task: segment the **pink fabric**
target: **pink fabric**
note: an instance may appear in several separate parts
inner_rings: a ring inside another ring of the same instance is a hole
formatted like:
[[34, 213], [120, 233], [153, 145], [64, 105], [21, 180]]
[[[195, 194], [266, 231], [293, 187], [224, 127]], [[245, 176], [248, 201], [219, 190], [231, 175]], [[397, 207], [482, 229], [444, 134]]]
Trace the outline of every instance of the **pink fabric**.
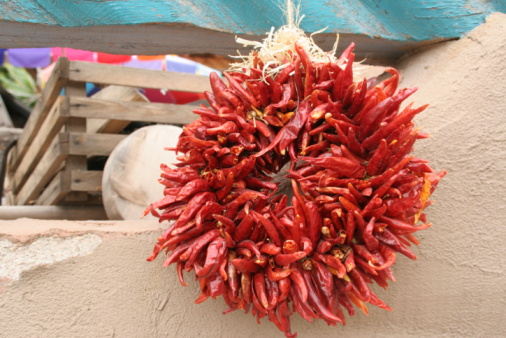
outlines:
[[64, 48], [56, 47], [52, 49], [53, 61], [57, 61], [58, 57], [64, 56], [68, 58], [69, 60], [84, 61], [91, 62], [95, 62], [94, 52], [76, 49], [70, 48]]
[[114, 64], [119, 64], [127, 62], [131, 60], [133, 56], [129, 55], [116, 55], [114, 54], [100, 53], [101, 52], [97, 53], [97, 62], [99, 63]]

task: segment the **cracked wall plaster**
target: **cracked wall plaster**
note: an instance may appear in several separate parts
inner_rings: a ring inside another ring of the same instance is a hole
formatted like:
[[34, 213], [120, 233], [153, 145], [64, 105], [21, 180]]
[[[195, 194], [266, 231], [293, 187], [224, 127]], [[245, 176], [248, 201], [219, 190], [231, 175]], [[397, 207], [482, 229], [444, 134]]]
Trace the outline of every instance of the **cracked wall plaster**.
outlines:
[[40, 238], [28, 244], [24, 245], [12, 242], [6, 239], [0, 239], [0, 278], [7, 278], [15, 280], [19, 280], [22, 273], [37, 266], [51, 264], [70, 258], [90, 254], [103, 242], [100, 236], [92, 234], [85, 234], [87, 235], [66, 238], [48, 237]]

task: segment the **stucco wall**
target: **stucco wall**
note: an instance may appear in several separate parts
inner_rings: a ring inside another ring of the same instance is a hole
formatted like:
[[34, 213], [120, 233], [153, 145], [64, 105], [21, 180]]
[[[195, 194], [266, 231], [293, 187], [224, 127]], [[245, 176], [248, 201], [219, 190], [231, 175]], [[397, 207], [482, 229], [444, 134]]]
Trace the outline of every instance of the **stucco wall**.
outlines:
[[[368, 318], [360, 313], [349, 319], [346, 327], [330, 327], [321, 322], [310, 324], [294, 315], [293, 328], [302, 337], [496, 337], [505, 335], [506, 283], [504, 268], [506, 261], [506, 212], [505, 207], [506, 185], [506, 94], [506, 14], [496, 14], [462, 40], [436, 45], [409, 57], [398, 65], [404, 77], [403, 85], [420, 87], [414, 98], [416, 104], [432, 103], [430, 107], [417, 118], [417, 124], [433, 136], [417, 145], [415, 154], [430, 160], [436, 168], [449, 171], [432, 198], [437, 202], [428, 209], [428, 216], [435, 226], [418, 234], [422, 244], [414, 250], [418, 256], [417, 262], [400, 256], [394, 268], [397, 280], [385, 291], [375, 287], [377, 294], [395, 310], [390, 312], [371, 307]], [[29, 267], [17, 280], [4, 278], [0, 285], [0, 337], [265, 337], [282, 336], [273, 325], [266, 321], [258, 326], [252, 316], [237, 312], [223, 316], [221, 312], [227, 308], [222, 300], [209, 300], [199, 305], [193, 304], [199, 289], [188, 275], [189, 287], [180, 286], [173, 267], [163, 270], [161, 257], [152, 264], [145, 261], [159, 233], [159, 224], [148, 222], [61, 222], [19, 220], [15, 221], [0, 221], [0, 236], [11, 243], [20, 243], [26, 247], [38, 237], [74, 238], [89, 233], [91, 249], [74, 250], [67, 259], [37, 267]], [[13, 260], [1, 264], [21, 264]], [[50, 246], [59, 240], [48, 240]]]

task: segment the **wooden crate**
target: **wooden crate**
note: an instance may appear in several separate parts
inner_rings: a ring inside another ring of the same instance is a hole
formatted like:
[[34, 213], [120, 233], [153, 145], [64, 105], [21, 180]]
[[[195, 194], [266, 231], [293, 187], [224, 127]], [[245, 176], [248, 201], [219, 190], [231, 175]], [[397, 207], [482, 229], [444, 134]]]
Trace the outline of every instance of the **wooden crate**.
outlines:
[[[11, 205], [31, 205], [100, 204], [102, 171], [87, 171], [87, 160], [92, 156], [107, 156], [126, 135], [115, 134], [131, 121], [137, 121], [170, 124], [184, 124], [195, 120], [195, 115], [191, 113], [195, 106], [158, 103], [151, 103], [125, 94], [124, 87], [148, 88], [192, 92], [202, 92], [210, 89], [208, 78], [204, 76], [171, 72], [146, 70], [119, 66], [73, 61], [69, 61], [65, 58], [60, 58], [18, 140], [17, 145], [9, 152], [6, 179], [10, 191], [6, 202]], [[85, 86], [87, 82], [105, 86], [112, 86], [101, 91], [92, 97], [86, 97]], [[60, 95], [64, 88], [65, 95]]]

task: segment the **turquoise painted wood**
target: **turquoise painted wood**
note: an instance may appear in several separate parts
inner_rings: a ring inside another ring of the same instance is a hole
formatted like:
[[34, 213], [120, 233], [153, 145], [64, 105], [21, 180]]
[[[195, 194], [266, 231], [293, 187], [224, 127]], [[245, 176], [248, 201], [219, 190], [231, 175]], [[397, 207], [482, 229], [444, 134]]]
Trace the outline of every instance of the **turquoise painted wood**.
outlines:
[[[188, 24], [215, 31], [235, 34], [260, 35], [284, 23], [282, 11], [277, 5], [283, 1], [273, 0], [257, 0], [253, 1], [233, 0], [226, 1], [212, 0], [76, 0], [59, 1], [48, 0], [0, 0], [0, 20], [15, 22], [40, 24], [64, 27], [85, 27], [109, 25], [174, 24]], [[313, 32], [327, 27], [326, 33], [346, 33], [395, 41], [419, 41], [459, 37], [482, 23], [489, 14], [496, 11], [506, 12], [506, 0], [316, 0], [301, 0], [301, 13], [306, 15], [300, 26], [307, 32]]]

